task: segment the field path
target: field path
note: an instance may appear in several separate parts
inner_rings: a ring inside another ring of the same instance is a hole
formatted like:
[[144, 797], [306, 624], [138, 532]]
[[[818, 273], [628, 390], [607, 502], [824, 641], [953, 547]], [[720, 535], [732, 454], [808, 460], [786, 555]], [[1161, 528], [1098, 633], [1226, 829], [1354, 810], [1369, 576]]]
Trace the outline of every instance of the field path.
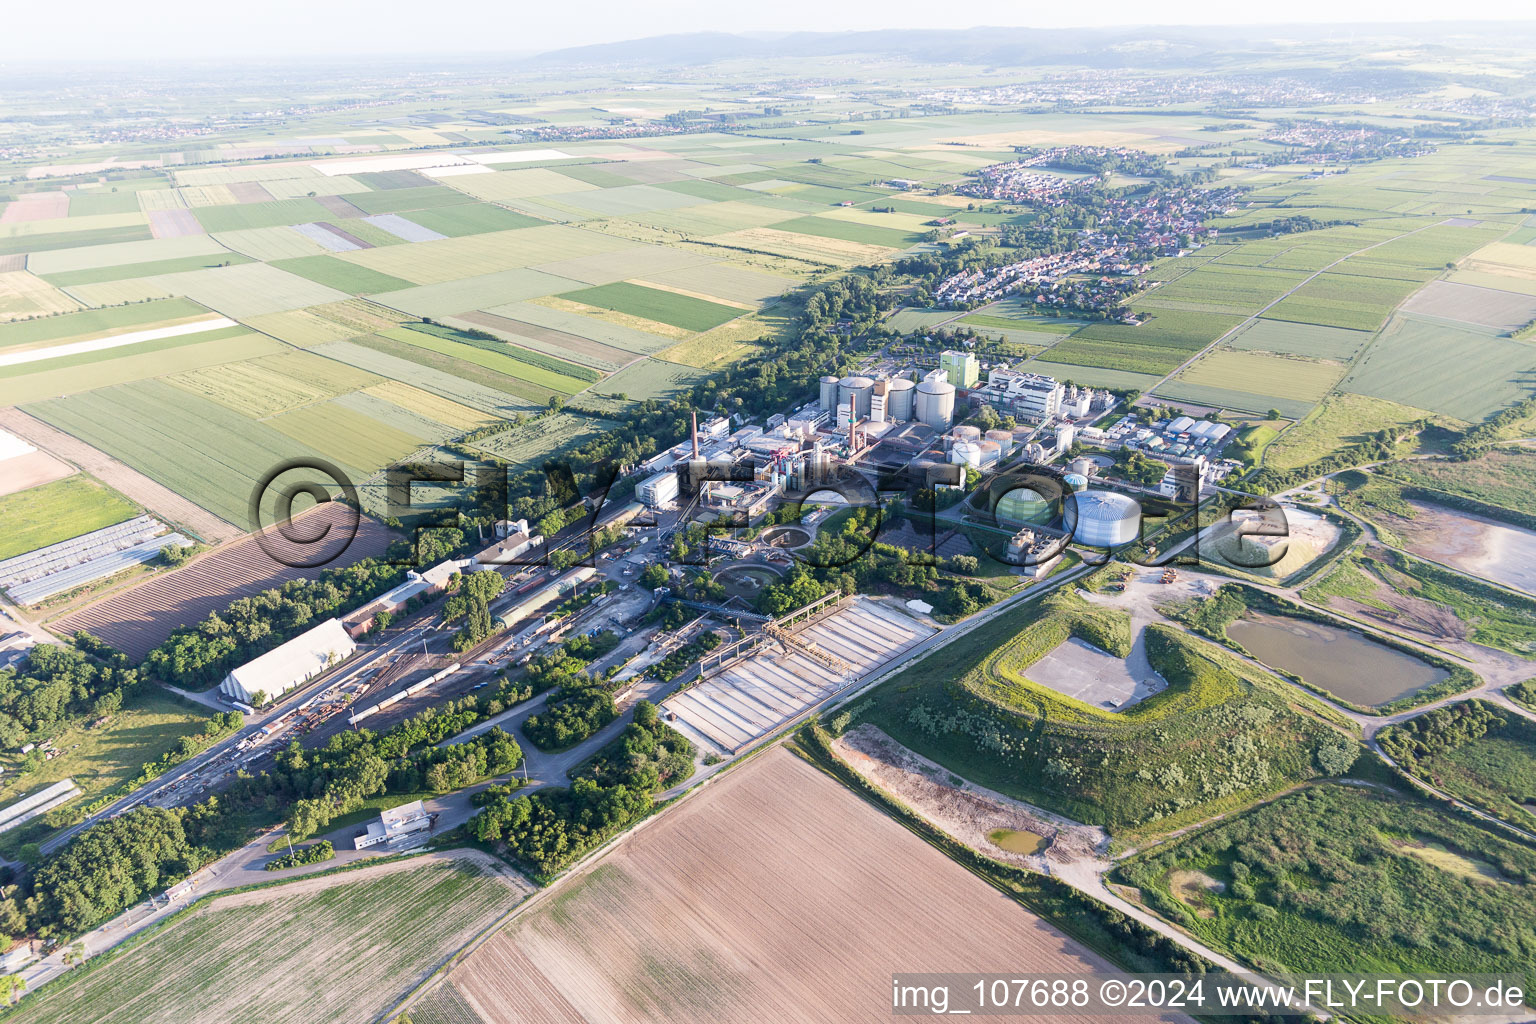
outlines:
[[135, 501], [169, 524], [182, 528], [208, 543], [220, 543], [245, 534], [244, 530], [204, 509], [100, 450], [14, 407], [0, 408], [0, 427], [90, 474]]

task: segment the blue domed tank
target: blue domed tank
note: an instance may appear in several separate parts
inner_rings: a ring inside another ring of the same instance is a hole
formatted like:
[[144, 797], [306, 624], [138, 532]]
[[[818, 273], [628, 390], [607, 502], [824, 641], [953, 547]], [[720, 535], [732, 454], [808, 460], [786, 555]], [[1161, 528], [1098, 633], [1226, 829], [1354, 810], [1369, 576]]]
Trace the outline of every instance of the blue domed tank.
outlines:
[[1087, 489], [1088, 483], [1088, 479], [1085, 475], [1073, 472], [1065, 474], [1063, 478], [1067, 486], [1074, 492], [1081, 492]]

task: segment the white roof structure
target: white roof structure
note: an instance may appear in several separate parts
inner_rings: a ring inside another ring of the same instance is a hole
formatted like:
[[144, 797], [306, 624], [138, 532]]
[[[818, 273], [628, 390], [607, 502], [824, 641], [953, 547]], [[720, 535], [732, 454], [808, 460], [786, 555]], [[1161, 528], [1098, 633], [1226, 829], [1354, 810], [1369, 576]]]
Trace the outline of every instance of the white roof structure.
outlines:
[[352, 655], [356, 650], [356, 645], [337, 618], [330, 618], [284, 644], [231, 671], [220, 685], [220, 692], [236, 700], [248, 702], [253, 694], [261, 692], [270, 698], [286, 692]]

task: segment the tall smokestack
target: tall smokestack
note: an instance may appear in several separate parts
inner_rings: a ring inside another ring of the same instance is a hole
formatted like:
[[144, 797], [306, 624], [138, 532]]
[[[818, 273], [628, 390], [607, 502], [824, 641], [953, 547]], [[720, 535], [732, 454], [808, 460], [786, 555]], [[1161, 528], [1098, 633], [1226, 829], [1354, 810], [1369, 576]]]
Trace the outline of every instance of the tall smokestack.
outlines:
[[700, 457], [697, 427], [697, 414], [695, 410], [691, 414], [691, 426], [692, 458], [697, 461]]

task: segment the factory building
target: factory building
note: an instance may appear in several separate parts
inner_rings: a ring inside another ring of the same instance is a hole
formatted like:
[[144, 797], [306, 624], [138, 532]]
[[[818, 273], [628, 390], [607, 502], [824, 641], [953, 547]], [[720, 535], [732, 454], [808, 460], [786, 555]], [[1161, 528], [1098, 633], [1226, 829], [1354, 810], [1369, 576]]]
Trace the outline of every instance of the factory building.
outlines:
[[878, 422], [886, 422], [890, 420], [889, 411], [889, 381], [880, 380], [875, 382], [872, 387], [869, 419]]
[[356, 645], [338, 619], [330, 618], [284, 644], [231, 671], [220, 685], [220, 692], [231, 699], [249, 704], [254, 694], [262, 693], [270, 700], [294, 688], [350, 657], [357, 650]]
[[1050, 376], [1007, 370], [992, 370], [989, 375], [987, 387], [983, 397], [1022, 419], [1041, 421], [1060, 415], [1062, 402], [1067, 390], [1060, 382]]
[[359, 850], [376, 846], [398, 847], [414, 837], [421, 838], [430, 831], [434, 815], [427, 811], [421, 801], [417, 800], [396, 807], [382, 810], [379, 821], [369, 823], [366, 832], [354, 838], [354, 847]]
[[941, 352], [939, 364], [940, 369], [944, 371], [946, 380], [957, 389], [972, 389], [979, 380], [979, 364], [975, 353], [951, 351]]
[[669, 505], [675, 501], [680, 493], [677, 475], [675, 471], [665, 471], [656, 474], [636, 485], [635, 494], [640, 501], [653, 508], [659, 508]]

